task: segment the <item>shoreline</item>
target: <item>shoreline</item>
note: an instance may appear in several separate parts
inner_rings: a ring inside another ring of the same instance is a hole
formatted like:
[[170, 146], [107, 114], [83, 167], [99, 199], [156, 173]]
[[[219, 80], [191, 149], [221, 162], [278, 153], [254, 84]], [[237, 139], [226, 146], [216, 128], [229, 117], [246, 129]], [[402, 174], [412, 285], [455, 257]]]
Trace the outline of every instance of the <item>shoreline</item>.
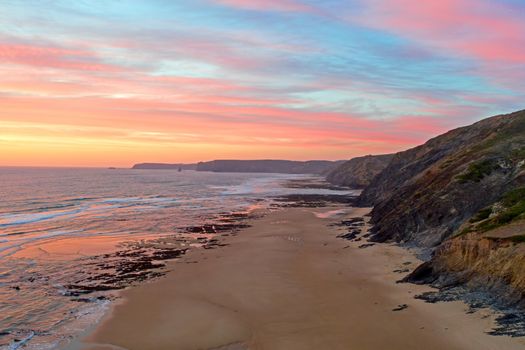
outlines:
[[[343, 220], [366, 215], [366, 209], [339, 205], [320, 208], [284, 208], [274, 211], [266, 210], [261, 217], [249, 220], [250, 226], [235, 236], [221, 237], [220, 242], [226, 245], [217, 249], [194, 249], [176, 261], [169, 262], [171, 272], [157, 280], [122, 291], [124, 301], [114, 304], [102, 321], [80, 339], [65, 347], [70, 350], [139, 349], [350, 349], [464, 349], [522, 349], [525, 345], [525, 339], [491, 336], [485, 333], [493, 326], [494, 314], [488, 310], [479, 310], [472, 314], [466, 314], [468, 306], [461, 302], [430, 304], [413, 298], [417, 294], [435, 289], [425, 286], [395, 283], [404, 276], [400, 271], [417, 266], [418, 261], [413, 253], [393, 244], [366, 245], [366, 241], [353, 242], [336, 237], [347, 232], [335, 226]], [[367, 232], [364, 226], [360, 234]]]

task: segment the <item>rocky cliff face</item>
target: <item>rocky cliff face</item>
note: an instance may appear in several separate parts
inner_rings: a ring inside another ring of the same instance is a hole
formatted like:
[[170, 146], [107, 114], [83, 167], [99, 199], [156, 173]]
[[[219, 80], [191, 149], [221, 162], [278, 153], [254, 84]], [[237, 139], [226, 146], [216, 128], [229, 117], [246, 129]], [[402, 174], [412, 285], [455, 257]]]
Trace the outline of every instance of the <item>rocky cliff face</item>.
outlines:
[[[406, 280], [411, 282], [430, 283], [445, 290], [454, 290], [458, 288], [474, 295], [487, 295], [492, 304], [525, 307], [525, 110], [515, 113], [488, 118], [472, 125], [454, 130], [437, 137], [418, 147], [396, 154], [388, 165], [363, 192], [359, 200], [362, 205], [374, 206], [371, 219], [374, 224], [372, 241], [397, 241], [424, 248], [432, 254], [431, 259], [416, 269]], [[525, 334], [521, 328], [518, 334]], [[525, 325], [525, 317], [521, 322]]]
[[521, 239], [511, 237], [507, 238], [501, 238], [480, 236], [474, 232], [463, 236], [447, 240], [437, 249], [434, 257], [427, 265], [429, 273], [425, 276], [411, 277], [415, 282], [422, 281], [433, 284], [438, 287], [446, 287], [458, 285], [462, 285], [468, 289], [487, 292], [497, 294], [500, 306], [514, 306], [525, 307], [525, 245], [521, 244]]
[[367, 156], [354, 158], [342, 164], [327, 174], [326, 180], [331, 183], [342, 186], [345, 186], [357, 189], [361, 189], [369, 186], [371, 182], [380, 172], [384, 170], [392, 159], [394, 155], [389, 154], [385, 155], [369, 155]]
[[395, 155], [387, 167], [372, 182], [363, 192], [360, 198], [361, 205], [374, 205], [372, 216], [374, 240], [379, 241], [391, 240], [401, 242], [407, 242], [424, 247], [434, 247], [450, 236], [465, 222], [482, 209], [498, 201], [507, 192], [525, 184], [525, 110], [516, 113], [488, 118], [470, 126], [457, 129], [432, 139], [423, 145]]
[[452, 237], [444, 241], [436, 250], [432, 259], [421, 266], [408, 277], [409, 281], [416, 282], [431, 283], [438, 287], [445, 288], [459, 285], [464, 287], [468, 290], [485, 291], [498, 297], [493, 300], [501, 306], [514, 306], [525, 307], [525, 243], [525, 197], [525, 187], [518, 187], [503, 194], [500, 200], [480, 210], [457, 230]]

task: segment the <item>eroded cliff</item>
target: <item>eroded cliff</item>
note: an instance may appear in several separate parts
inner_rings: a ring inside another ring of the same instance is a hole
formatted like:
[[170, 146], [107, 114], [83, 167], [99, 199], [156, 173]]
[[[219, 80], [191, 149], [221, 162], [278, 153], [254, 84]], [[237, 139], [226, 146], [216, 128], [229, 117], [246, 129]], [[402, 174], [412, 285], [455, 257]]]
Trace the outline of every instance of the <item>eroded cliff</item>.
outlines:
[[385, 169], [394, 156], [393, 154], [388, 154], [384, 155], [370, 155], [354, 158], [340, 165], [329, 173], [326, 178], [328, 182], [338, 185], [359, 189], [366, 188], [379, 173]]

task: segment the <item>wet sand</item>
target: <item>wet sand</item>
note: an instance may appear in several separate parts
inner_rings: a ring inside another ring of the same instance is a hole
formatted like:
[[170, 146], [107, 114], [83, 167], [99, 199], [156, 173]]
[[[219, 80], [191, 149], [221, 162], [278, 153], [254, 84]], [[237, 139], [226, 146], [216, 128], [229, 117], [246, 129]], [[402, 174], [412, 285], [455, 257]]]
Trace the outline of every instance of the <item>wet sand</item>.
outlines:
[[[360, 248], [366, 241], [350, 242], [336, 236], [347, 231], [341, 227], [329, 226], [344, 219], [365, 215], [367, 209], [339, 208], [288, 208], [270, 213], [251, 222], [253, 226], [222, 240], [228, 246], [212, 249], [194, 249], [172, 264], [173, 271], [158, 280], [124, 291], [124, 302], [116, 304], [105, 320], [79, 342], [70, 345], [68, 349], [189, 349], [266, 349], [270, 350], [345, 349], [365, 350], [370, 349], [436, 350], [449, 349], [525, 349], [525, 339], [489, 336], [483, 332], [492, 327], [493, 317], [487, 309], [466, 315], [467, 306], [460, 302], [431, 304], [412, 298], [430, 287], [394, 283], [405, 274], [393, 271], [416, 267], [418, 262], [410, 252], [393, 245], [383, 244]], [[336, 216], [326, 215], [333, 209]]]

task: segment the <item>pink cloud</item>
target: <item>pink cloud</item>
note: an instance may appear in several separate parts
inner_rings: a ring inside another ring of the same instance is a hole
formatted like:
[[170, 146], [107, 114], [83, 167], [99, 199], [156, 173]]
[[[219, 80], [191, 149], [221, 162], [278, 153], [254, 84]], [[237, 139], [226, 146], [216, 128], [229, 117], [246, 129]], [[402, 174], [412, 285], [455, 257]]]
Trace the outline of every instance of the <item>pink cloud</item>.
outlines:
[[216, 3], [227, 6], [233, 7], [239, 9], [262, 11], [296, 12], [314, 12], [313, 8], [309, 6], [293, 0], [211, 0]]
[[114, 72], [122, 69], [116, 66], [100, 63], [94, 54], [85, 50], [71, 49], [48, 46], [41, 46], [22, 44], [0, 43], [0, 62], [52, 68], [80, 70], [85, 71], [95, 71]]
[[512, 13], [512, 9], [505, 5], [494, 1], [480, 0], [429, 0], [425, 1], [405, 0], [371, 0], [365, 2], [367, 11], [360, 21], [366, 25], [391, 31], [409, 38], [421, 41], [437, 48], [445, 49], [450, 53], [466, 56], [482, 60], [515, 62], [516, 63], [525, 63], [525, 24], [522, 19]]

